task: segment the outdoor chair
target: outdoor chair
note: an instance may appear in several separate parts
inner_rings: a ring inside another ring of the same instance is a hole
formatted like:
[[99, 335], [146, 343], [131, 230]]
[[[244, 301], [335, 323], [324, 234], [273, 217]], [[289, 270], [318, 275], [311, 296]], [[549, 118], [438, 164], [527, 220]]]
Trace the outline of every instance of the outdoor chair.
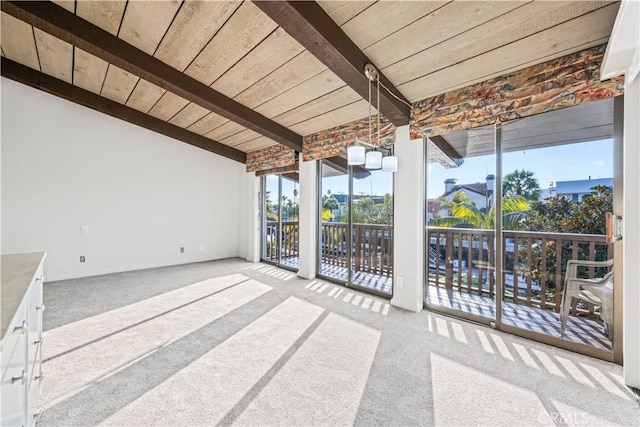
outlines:
[[613, 265], [613, 259], [605, 261], [591, 261], [569, 260], [567, 264], [564, 289], [560, 313], [561, 326], [560, 331], [561, 338], [564, 336], [567, 319], [574, 298], [583, 300], [600, 306], [600, 317], [604, 322], [605, 330], [610, 340], [613, 340], [613, 331], [614, 327], [613, 316], [613, 271], [610, 271], [601, 278], [585, 279], [577, 277], [578, 266], [591, 267], [609, 267]]

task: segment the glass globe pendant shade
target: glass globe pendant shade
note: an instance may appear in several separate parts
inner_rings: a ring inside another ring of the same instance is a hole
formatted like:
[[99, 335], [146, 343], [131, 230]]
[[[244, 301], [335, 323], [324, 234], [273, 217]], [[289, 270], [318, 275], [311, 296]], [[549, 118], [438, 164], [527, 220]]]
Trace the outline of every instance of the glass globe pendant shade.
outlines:
[[387, 156], [382, 159], [382, 170], [386, 172], [397, 172], [398, 168], [398, 158], [395, 156]]
[[365, 149], [363, 146], [355, 145], [348, 148], [347, 153], [348, 165], [361, 165], [365, 164]]
[[382, 152], [378, 151], [371, 151], [367, 153], [366, 154], [365, 168], [370, 169], [380, 169], [382, 165]]

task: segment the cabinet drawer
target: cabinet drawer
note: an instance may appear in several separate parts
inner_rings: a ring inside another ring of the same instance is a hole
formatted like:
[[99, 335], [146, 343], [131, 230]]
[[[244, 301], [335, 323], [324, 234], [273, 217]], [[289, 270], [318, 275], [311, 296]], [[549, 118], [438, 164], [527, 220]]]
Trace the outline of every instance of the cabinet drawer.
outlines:
[[44, 278], [42, 266], [36, 273], [27, 293], [28, 293], [27, 297], [29, 308], [33, 306], [42, 306], [43, 302], [43, 284]]
[[[27, 392], [26, 422], [26, 426], [32, 426], [36, 425], [37, 418], [39, 417], [39, 411], [38, 404], [40, 395], [40, 391], [41, 377], [36, 378], [32, 378]], [[39, 372], [37, 376], [41, 375]]]
[[31, 387], [31, 384], [37, 382], [40, 384], [42, 383], [42, 344], [38, 343], [39, 344], [33, 345], [33, 350], [34, 356], [33, 360], [29, 365], [29, 387]]
[[2, 400], [1, 411], [1, 419], [0, 424], [4, 426], [22, 426], [24, 423], [24, 419], [26, 411], [25, 403], [26, 393], [26, 384], [23, 384], [21, 379], [14, 379], [12, 375], [18, 378], [22, 375], [23, 370], [16, 372], [10, 371], [10, 375], [6, 375], [2, 380], [1, 389]]
[[1, 391], [2, 398], [1, 411], [1, 420], [0, 424], [4, 426], [23, 425], [26, 408], [25, 401], [27, 385], [29, 380], [28, 373], [26, 369], [26, 333], [10, 330], [5, 338], [18, 336], [13, 353], [7, 356], [7, 361], [3, 350], [3, 363], [6, 363], [6, 370], [2, 378]]
[[28, 368], [29, 386], [32, 387], [36, 382], [40, 384], [42, 379], [41, 375], [41, 358], [42, 352], [40, 343], [30, 345], [29, 352]]
[[38, 350], [42, 341], [42, 331], [41, 327], [42, 323], [42, 309], [37, 308], [40, 306], [34, 305], [30, 307], [28, 315], [28, 330], [27, 337], [28, 341], [27, 352], [27, 366], [31, 367], [35, 361]]
[[8, 370], [13, 367], [15, 371], [16, 364], [19, 366], [26, 366], [26, 346], [28, 329], [29, 325], [26, 319], [26, 314], [25, 301], [23, 301], [16, 313], [16, 315], [7, 329], [4, 339], [2, 340], [1, 357], [1, 375], [3, 379], [8, 374]]

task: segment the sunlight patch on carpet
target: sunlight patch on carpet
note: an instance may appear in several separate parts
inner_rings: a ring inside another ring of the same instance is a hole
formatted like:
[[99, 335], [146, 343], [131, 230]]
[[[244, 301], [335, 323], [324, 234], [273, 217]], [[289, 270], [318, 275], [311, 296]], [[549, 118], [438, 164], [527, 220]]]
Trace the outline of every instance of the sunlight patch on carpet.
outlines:
[[293, 297], [291, 297], [241, 330], [230, 338], [137, 399], [104, 421], [105, 425], [216, 425], [274, 365], [321, 314], [324, 310], [317, 306]]
[[280, 371], [251, 403], [235, 422], [239, 425], [353, 425], [360, 401], [366, 385], [381, 335], [379, 331], [331, 312], [327, 317]]
[[[47, 380], [43, 382], [42, 397], [41, 403], [45, 409], [78, 392], [93, 382], [127, 366], [132, 362], [162, 346], [181, 338], [270, 291], [272, 288], [254, 280], [248, 281], [159, 316], [116, 333], [43, 363], [43, 371], [47, 372]], [[157, 311], [154, 307], [157, 302], [163, 309], [167, 308], [168, 301], [151, 299], [137, 304], [137, 308], [146, 313], [153, 313]], [[93, 326], [93, 322], [88, 322], [76, 331], [65, 330], [65, 335], [56, 337], [63, 341], [66, 335], [70, 340], [75, 332], [82, 336], [85, 328]], [[123, 319], [113, 314], [111, 321], [122, 327]], [[179, 306], [175, 300], [174, 307]], [[130, 322], [135, 323], [136, 318]]]

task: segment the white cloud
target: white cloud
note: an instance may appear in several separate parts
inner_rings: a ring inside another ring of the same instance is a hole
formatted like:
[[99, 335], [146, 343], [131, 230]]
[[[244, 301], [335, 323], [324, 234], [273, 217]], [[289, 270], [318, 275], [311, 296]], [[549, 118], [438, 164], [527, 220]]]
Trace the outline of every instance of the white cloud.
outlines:
[[604, 160], [595, 160], [597, 161], [593, 161], [593, 165], [598, 168], [602, 168], [604, 165]]

